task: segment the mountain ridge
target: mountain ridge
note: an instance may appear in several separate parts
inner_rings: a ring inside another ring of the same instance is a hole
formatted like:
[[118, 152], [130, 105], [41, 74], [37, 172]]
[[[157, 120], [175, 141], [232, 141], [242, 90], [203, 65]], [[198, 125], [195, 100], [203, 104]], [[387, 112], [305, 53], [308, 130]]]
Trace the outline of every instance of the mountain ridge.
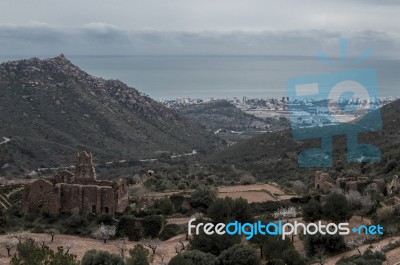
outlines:
[[0, 64], [0, 121], [0, 137], [7, 137], [13, 139], [9, 144], [0, 146], [0, 174], [5, 171], [4, 166], [17, 168], [20, 173], [23, 168], [36, 168], [43, 164], [57, 165], [68, 162], [77, 150], [86, 149], [92, 152], [98, 160], [114, 158], [136, 158], [151, 157], [161, 152], [176, 153], [184, 153], [197, 149], [201, 152], [207, 152], [216, 148], [219, 144], [219, 140], [200, 125], [144, 95], [134, 88], [130, 87], [118, 80], [108, 80], [90, 75], [71, 63], [63, 54], [53, 58], [41, 60], [36, 58], [5, 62]]

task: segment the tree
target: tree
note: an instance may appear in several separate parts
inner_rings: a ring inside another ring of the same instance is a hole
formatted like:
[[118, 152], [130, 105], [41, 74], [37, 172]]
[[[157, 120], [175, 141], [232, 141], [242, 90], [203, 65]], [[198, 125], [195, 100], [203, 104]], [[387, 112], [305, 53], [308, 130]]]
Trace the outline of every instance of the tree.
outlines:
[[145, 246], [151, 249], [152, 250], [152, 254], [155, 255], [158, 247], [160, 246], [161, 242], [161, 240], [157, 238], [153, 239], [149, 238], [141, 240], [140, 239], [140, 243]]
[[234, 219], [232, 215], [234, 202], [232, 198], [228, 197], [224, 197], [226, 198], [218, 198], [214, 201], [212, 203], [209, 207], [207, 211], [207, 213], [208, 217], [212, 219], [214, 222], [219, 223], [224, 223], [228, 221], [233, 221], [233, 218]]
[[57, 265], [61, 264], [66, 265], [77, 265], [80, 263], [76, 260], [76, 256], [71, 254], [65, 253], [63, 247], [58, 247], [56, 252], [50, 249], [47, 245], [41, 246], [33, 239], [30, 238], [17, 245], [17, 251], [14, 255], [11, 260], [11, 265], [40, 265], [44, 264], [49, 265]]
[[94, 238], [103, 240], [105, 244], [106, 242], [107, 244], [107, 240], [115, 236], [116, 232], [116, 228], [115, 226], [111, 226], [102, 224], [93, 230], [92, 234]]
[[175, 256], [170, 260], [171, 261], [167, 264], [170, 265], [192, 265], [194, 264], [190, 261], [192, 260], [186, 259], [182, 256], [184, 255], [179, 254]]
[[288, 249], [294, 249], [294, 248], [290, 240], [284, 240], [279, 236], [267, 236], [266, 238], [265, 236], [265, 241], [263, 247], [263, 252], [267, 260], [282, 260], [283, 258], [282, 256], [284, 252]]
[[198, 250], [202, 252], [209, 253], [213, 254], [213, 255], [217, 256], [223, 251], [231, 247], [236, 244], [240, 243], [241, 238], [237, 235], [230, 235], [226, 234], [220, 235], [217, 234], [207, 235], [201, 230], [199, 234], [195, 234], [190, 241], [190, 247], [189, 245], [190, 250]]
[[274, 212], [273, 215], [274, 219], [285, 219], [294, 218], [298, 215], [296, 207], [292, 206], [289, 207], [285, 208], [281, 208]]
[[17, 242], [14, 238], [7, 238], [1, 242], [1, 245], [6, 249], [8, 257], [11, 257], [11, 251], [16, 247], [18, 243]]
[[330, 220], [334, 222], [341, 222], [350, 219], [351, 215], [350, 207], [344, 195], [336, 192], [331, 192], [326, 198], [325, 202], [323, 206], [323, 218], [327, 220]]
[[211, 204], [217, 197], [217, 191], [206, 186], [199, 186], [195, 189], [197, 190], [191, 194], [190, 203], [193, 208], [198, 208], [207, 209]]
[[385, 166], [385, 172], [386, 174], [389, 173], [394, 170], [397, 166], [397, 161], [394, 159], [392, 159], [388, 161], [387, 162]]
[[237, 221], [242, 223], [251, 222], [253, 221], [253, 217], [254, 215], [252, 211], [252, 209], [247, 200], [242, 198], [238, 198], [234, 200], [234, 202], [232, 210], [232, 214]]
[[346, 198], [347, 201], [351, 209], [354, 213], [362, 216], [368, 214], [366, 213], [370, 212], [374, 204], [373, 202], [368, 195], [361, 195], [358, 191], [350, 190], [349, 192], [345, 194]]
[[291, 182], [292, 189], [298, 194], [305, 194], [307, 191], [307, 187], [301, 180], [298, 180]]
[[321, 204], [317, 200], [313, 198], [303, 207], [303, 217], [305, 221], [315, 222], [316, 221], [322, 218], [322, 208]]
[[158, 208], [162, 214], [167, 215], [173, 214], [175, 211], [175, 207], [171, 200], [168, 198], [163, 198], [156, 201], [155, 200], [154, 206], [157, 210]]
[[340, 265], [381, 265], [386, 259], [385, 254], [380, 251], [373, 252], [369, 249], [367, 249], [364, 253], [363, 255], [355, 255], [348, 257], [343, 257], [335, 264]]
[[221, 265], [250, 265], [259, 264], [259, 259], [255, 251], [251, 246], [240, 244], [236, 244], [230, 248], [226, 250], [225, 250], [220, 254], [218, 258]]
[[53, 243], [55, 235], [59, 234], [59, 231], [56, 229], [52, 228], [50, 229], [46, 229], [45, 232], [46, 233], [51, 237], [51, 243]]
[[285, 264], [288, 265], [306, 265], [306, 263], [303, 257], [293, 248], [289, 248], [285, 250], [284, 250], [281, 257]]
[[335, 235], [328, 235], [316, 234], [314, 235], [305, 235], [303, 239], [303, 242], [305, 250], [308, 256], [315, 256], [319, 251], [323, 251], [326, 253], [332, 254], [340, 251], [346, 249], [346, 244], [344, 240], [343, 236], [337, 234]]
[[127, 265], [149, 265], [149, 250], [143, 247], [143, 245], [137, 244], [133, 249], [129, 250], [130, 258], [127, 259]]
[[231, 221], [237, 220], [239, 222], [244, 223], [253, 221], [253, 214], [250, 206], [246, 200], [242, 198], [234, 199], [227, 197], [224, 198], [217, 198], [209, 207], [207, 211], [208, 215], [214, 222], [218, 223], [220, 222], [225, 223]]
[[115, 254], [112, 254], [108, 252], [99, 250], [90, 250], [85, 253], [85, 254], [82, 259], [82, 261], [81, 265], [100, 265], [98, 264], [105, 265], [125, 265], [124, 259]]
[[213, 255], [209, 253], [205, 253], [197, 250], [193, 250], [191, 251], [186, 251], [182, 254], [185, 259], [190, 261], [193, 265], [219, 265], [219, 262], [217, 258]]
[[125, 254], [127, 251], [127, 246], [128, 238], [126, 237], [122, 237], [124, 238], [121, 238], [116, 246], [118, 248], [120, 255], [124, 260], [125, 258]]

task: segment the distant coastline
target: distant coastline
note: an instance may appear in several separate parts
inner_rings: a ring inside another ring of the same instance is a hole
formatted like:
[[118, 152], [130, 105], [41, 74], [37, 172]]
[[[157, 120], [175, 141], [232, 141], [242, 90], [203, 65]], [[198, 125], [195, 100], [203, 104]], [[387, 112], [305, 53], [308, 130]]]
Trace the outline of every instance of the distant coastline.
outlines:
[[[398, 72], [400, 65], [398, 58], [374, 58], [354, 67], [350, 63], [343, 68], [332, 68], [323, 64], [314, 57], [296, 56], [255, 56], [237, 55], [228, 56], [200, 55], [188, 56], [163, 55], [157, 56], [68, 56], [74, 64], [94, 75], [110, 79], [118, 79], [138, 89], [156, 100], [170, 100], [178, 98], [231, 98], [236, 97], [241, 98], [245, 96], [249, 98], [279, 98], [287, 96], [285, 85], [287, 79], [297, 76], [327, 73], [349, 69], [369, 68], [376, 69], [378, 76], [378, 82], [379, 98], [386, 98], [392, 96], [400, 96], [400, 76]], [[0, 56], [1, 62], [19, 58], [18, 56]]]

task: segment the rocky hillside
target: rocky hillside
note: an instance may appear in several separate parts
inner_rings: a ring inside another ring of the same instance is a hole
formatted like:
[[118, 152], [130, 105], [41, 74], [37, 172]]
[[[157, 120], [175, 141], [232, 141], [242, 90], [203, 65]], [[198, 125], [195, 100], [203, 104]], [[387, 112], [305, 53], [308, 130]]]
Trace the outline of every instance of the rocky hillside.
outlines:
[[[278, 182], [301, 179], [307, 182], [313, 181], [314, 171], [319, 169], [311, 168], [299, 168], [297, 163], [298, 153], [303, 150], [320, 146], [320, 139], [312, 139], [304, 141], [296, 141], [292, 139], [289, 129], [284, 131], [267, 133], [249, 139], [227, 148], [208, 157], [205, 161], [209, 163], [235, 164], [236, 167], [247, 170], [251, 172], [260, 179], [265, 180], [273, 180]], [[383, 124], [383, 130], [378, 132], [362, 133], [358, 134], [360, 143], [373, 144], [379, 147], [382, 153], [382, 160], [378, 163], [347, 163], [346, 150], [347, 147], [345, 134], [347, 129], [343, 128], [343, 136], [334, 136], [333, 164], [333, 168], [322, 168], [322, 170], [329, 170], [333, 176], [367, 175], [373, 177], [390, 177], [394, 174], [400, 174], [400, 138], [400, 99], [394, 102], [385, 106], [380, 110]], [[369, 119], [368, 115], [362, 119]]]
[[214, 101], [207, 103], [192, 105], [182, 106], [175, 108], [185, 116], [198, 122], [208, 128], [216, 130], [217, 129], [224, 129], [241, 131], [256, 130], [283, 130], [289, 126], [288, 120], [281, 120], [271, 119], [265, 120], [246, 113], [232, 104], [224, 100]]
[[42, 60], [36, 59], [13, 61], [0, 64], [0, 143], [5, 136], [11, 140], [0, 146], [0, 174], [11, 169], [23, 171], [43, 166], [54, 166], [70, 164], [77, 150], [85, 149], [92, 152], [97, 161], [105, 161], [109, 159], [122, 159], [151, 158], [164, 151], [180, 154], [197, 149], [201, 152], [212, 151], [218, 143], [217, 139], [199, 125], [158, 103], [118, 80], [107, 80], [89, 75], [74, 65], [62, 55], [51, 59]]

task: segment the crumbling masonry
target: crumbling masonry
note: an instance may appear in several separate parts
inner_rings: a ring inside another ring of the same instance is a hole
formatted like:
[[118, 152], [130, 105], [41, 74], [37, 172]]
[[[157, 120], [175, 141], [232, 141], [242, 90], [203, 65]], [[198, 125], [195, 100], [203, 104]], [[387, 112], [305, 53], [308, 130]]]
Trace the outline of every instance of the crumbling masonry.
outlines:
[[127, 185], [125, 181], [121, 179], [116, 182], [101, 180], [96, 180], [96, 174], [92, 159], [92, 155], [83, 151], [78, 153], [76, 160], [74, 173], [67, 171], [62, 171], [51, 178], [41, 178], [25, 186], [22, 201], [24, 212], [35, 210], [42, 211], [54, 216], [64, 212], [75, 213], [91, 213], [95, 214], [102, 213], [123, 213], [128, 205], [128, 196]]

